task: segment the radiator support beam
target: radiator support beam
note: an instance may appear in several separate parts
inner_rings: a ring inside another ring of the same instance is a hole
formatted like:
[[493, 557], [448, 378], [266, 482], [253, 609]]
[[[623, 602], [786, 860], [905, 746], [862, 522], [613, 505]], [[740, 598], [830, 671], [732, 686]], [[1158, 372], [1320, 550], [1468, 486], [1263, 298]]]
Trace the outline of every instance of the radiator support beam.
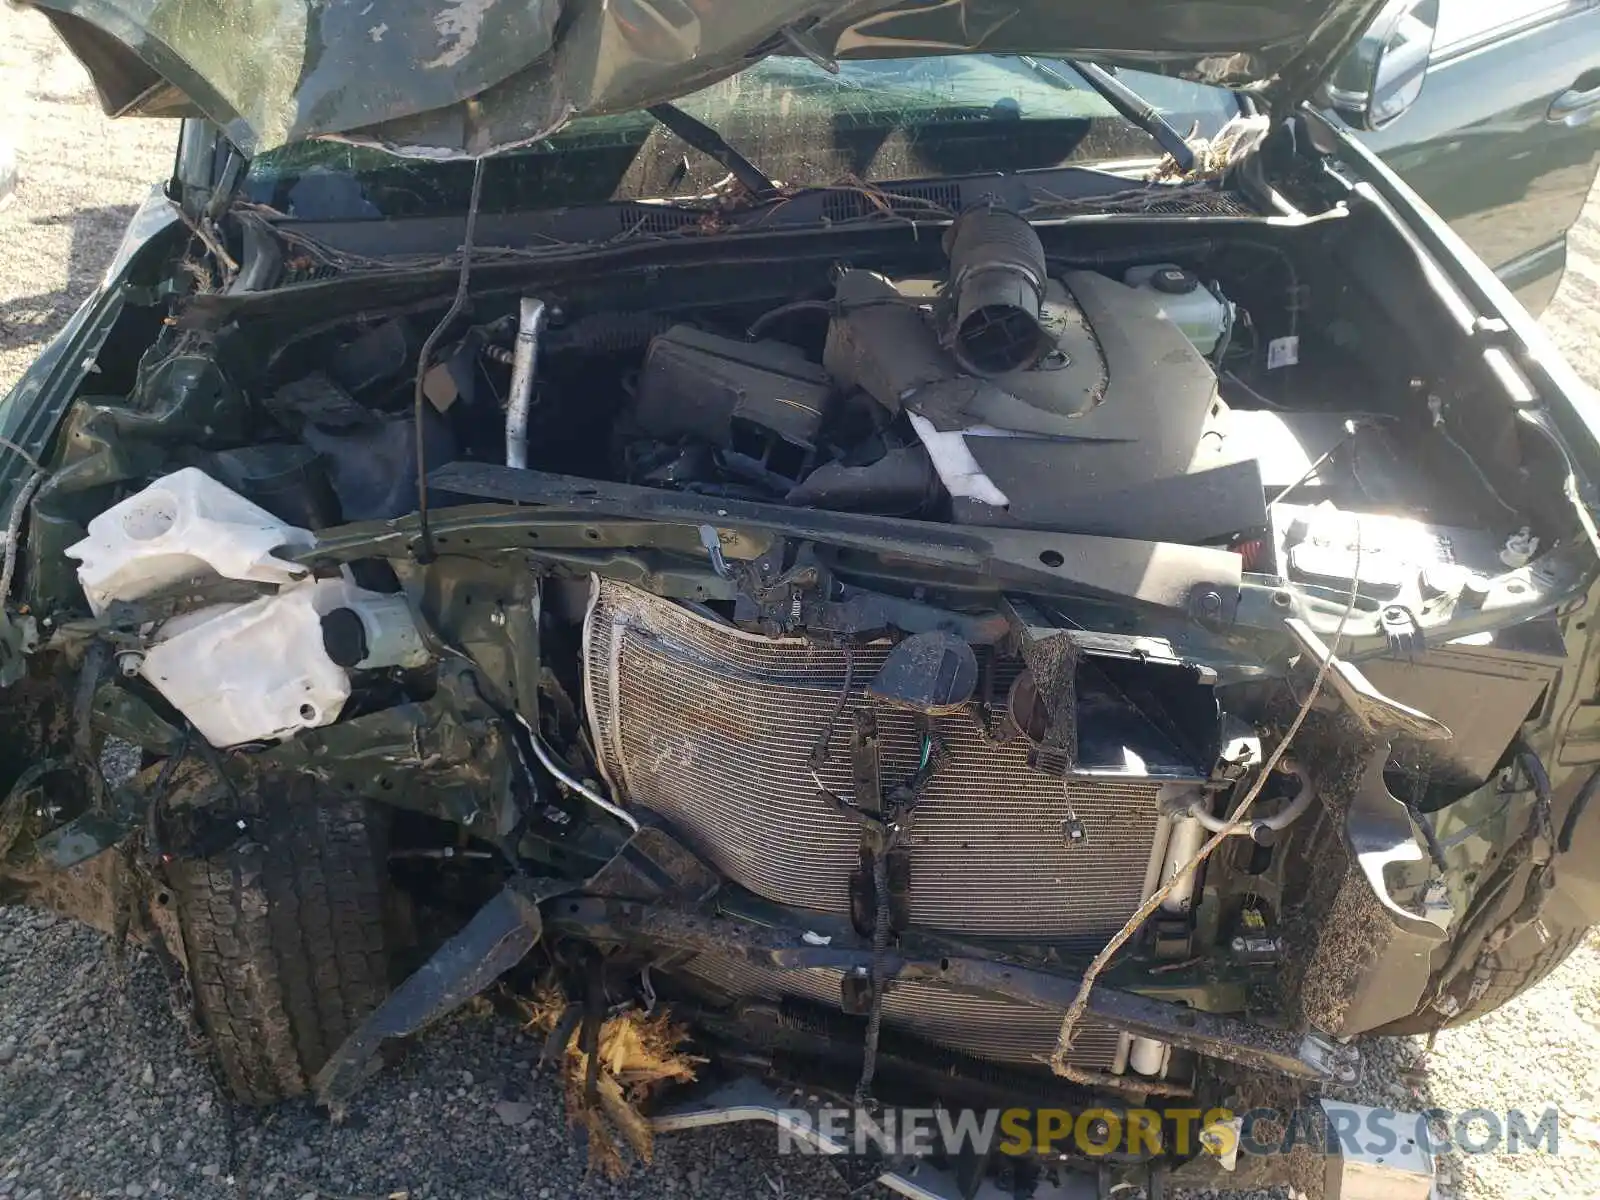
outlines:
[[[874, 953], [869, 945], [815, 944], [801, 928], [757, 924], [735, 918], [652, 905], [571, 897], [547, 905], [546, 928], [553, 933], [656, 951], [679, 951], [735, 957], [777, 972], [823, 968], [848, 972], [870, 967]], [[1091, 993], [1087, 1015], [1110, 1028], [1258, 1070], [1318, 1081], [1342, 1081], [1356, 1078], [1358, 1051], [1315, 1035], [1267, 1028], [1240, 1019], [1166, 1003], [1123, 990], [1101, 987]], [[882, 961], [883, 978], [892, 981], [925, 981], [974, 995], [995, 997], [1047, 1009], [1065, 1010], [1077, 994], [1080, 980], [1074, 976], [956, 954], [927, 959], [889, 950]]]

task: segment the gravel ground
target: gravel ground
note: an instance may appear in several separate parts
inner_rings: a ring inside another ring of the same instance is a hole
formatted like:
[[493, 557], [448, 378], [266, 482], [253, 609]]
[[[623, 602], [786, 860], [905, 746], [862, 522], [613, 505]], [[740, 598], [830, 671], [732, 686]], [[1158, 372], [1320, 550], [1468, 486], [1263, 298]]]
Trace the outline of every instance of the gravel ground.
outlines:
[[[538, 1050], [513, 1022], [489, 1014], [457, 1017], [432, 1032], [362, 1095], [349, 1122], [336, 1129], [301, 1104], [262, 1114], [232, 1108], [215, 1087], [200, 1049], [175, 1015], [166, 981], [151, 958], [135, 951], [119, 961], [104, 937], [72, 923], [27, 910], [0, 909], [0, 1200], [158, 1196], [199, 1200], [274, 1196], [297, 1200], [364, 1200], [383, 1197], [766, 1197], [825, 1200], [857, 1194], [825, 1163], [777, 1157], [771, 1135], [761, 1129], [665, 1138], [654, 1169], [614, 1185], [585, 1178], [583, 1155], [566, 1133], [559, 1094], [531, 1069]], [[36, 16], [0, 9], [0, 73], [14, 99], [0, 132], [16, 149], [20, 180], [14, 200], [0, 211], [0, 392], [94, 285], [134, 206], [171, 164], [174, 125], [128, 121], [113, 129], [101, 116], [82, 72]], [[1441, 1196], [1471, 1200], [1600, 1196], [1600, 936], [1594, 936], [1532, 993], [1467, 1029], [1444, 1034], [1430, 1055], [1416, 1038], [1370, 1043], [1354, 1099], [1401, 1108], [1561, 1110], [1561, 1154], [1450, 1155], [1441, 1160]], [[1591, 199], [1561, 295], [1545, 320], [1553, 338], [1591, 382], [1600, 382], [1600, 199]]]

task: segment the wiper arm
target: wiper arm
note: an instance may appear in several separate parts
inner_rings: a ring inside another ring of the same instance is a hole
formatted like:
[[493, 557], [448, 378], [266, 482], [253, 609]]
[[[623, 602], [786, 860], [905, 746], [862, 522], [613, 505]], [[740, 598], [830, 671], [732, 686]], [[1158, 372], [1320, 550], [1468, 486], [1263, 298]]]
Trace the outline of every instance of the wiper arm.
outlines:
[[729, 144], [713, 129], [685, 111], [670, 103], [661, 103], [645, 109], [649, 115], [691, 147], [707, 155], [724, 167], [754, 196], [761, 199], [771, 198], [778, 191], [775, 183], [757, 166]]
[[[1183, 135], [1162, 116], [1160, 112], [1110, 72], [1095, 64], [1073, 60], [1063, 60], [1116, 109], [1119, 114], [1148, 133], [1174, 160], [1185, 174], [1195, 167], [1195, 155]], [[1030, 56], [1022, 55], [1019, 60], [1034, 73], [1065, 88], [1076, 90], [1072, 81], [1050, 66]]]

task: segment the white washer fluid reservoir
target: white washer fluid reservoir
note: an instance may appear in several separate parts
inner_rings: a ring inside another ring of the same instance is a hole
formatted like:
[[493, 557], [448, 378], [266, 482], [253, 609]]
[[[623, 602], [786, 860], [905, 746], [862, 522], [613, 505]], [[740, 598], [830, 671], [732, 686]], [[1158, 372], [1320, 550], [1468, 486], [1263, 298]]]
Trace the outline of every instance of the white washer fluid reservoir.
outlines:
[[208, 570], [229, 579], [284, 585], [307, 579], [307, 568], [277, 556], [275, 550], [307, 548], [316, 542], [313, 533], [281, 521], [196, 468], [185, 468], [162, 478], [94, 518], [88, 525], [88, 536], [65, 551], [68, 556], [81, 561], [77, 572], [92, 611], [99, 616], [115, 600], [135, 600]]
[[191, 721], [207, 741], [218, 748], [286, 738], [301, 729], [330, 724], [338, 718], [352, 691], [349, 671], [330, 654], [329, 623], [351, 613], [369, 633], [371, 651], [350, 666], [420, 666], [430, 658], [402, 597], [367, 592], [340, 578], [310, 580], [246, 604], [216, 606], [174, 618], [161, 631], [162, 640], [147, 650], [139, 673]]

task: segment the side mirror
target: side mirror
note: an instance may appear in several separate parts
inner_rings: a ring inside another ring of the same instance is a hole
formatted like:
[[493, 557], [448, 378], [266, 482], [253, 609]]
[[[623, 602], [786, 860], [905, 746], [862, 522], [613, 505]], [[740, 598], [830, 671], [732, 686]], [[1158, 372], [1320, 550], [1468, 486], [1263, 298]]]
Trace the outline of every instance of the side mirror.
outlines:
[[1439, 0], [1391, 0], [1334, 72], [1327, 88], [1330, 106], [1349, 123], [1362, 130], [1375, 131], [1393, 122], [1415, 103], [1424, 85], [1439, 16]]

